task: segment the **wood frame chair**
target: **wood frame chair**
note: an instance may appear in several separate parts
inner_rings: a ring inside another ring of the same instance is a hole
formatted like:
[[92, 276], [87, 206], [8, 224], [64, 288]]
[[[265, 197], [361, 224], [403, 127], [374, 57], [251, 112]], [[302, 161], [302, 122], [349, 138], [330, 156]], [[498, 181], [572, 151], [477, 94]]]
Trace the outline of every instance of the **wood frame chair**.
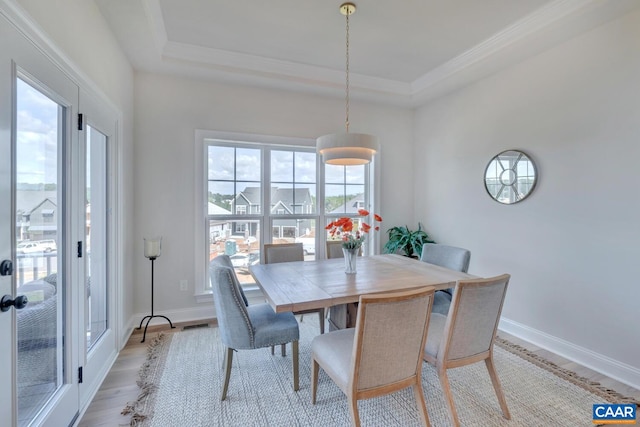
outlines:
[[[304, 251], [302, 243], [287, 243], [283, 244], [264, 244], [265, 264], [271, 264], [285, 262], [304, 261]], [[313, 313], [318, 313], [319, 317], [320, 334], [324, 334], [325, 330], [325, 308], [321, 308], [319, 309], [302, 310], [293, 313], [301, 315], [301, 322], [304, 314]]]
[[411, 386], [423, 425], [430, 426], [422, 386], [422, 362], [434, 292], [433, 286], [416, 290], [360, 296], [356, 328], [339, 330], [315, 337], [312, 342], [312, 404], [316, 403], [319, 368], [321, 367], [345, 394], [348, 400], [352, 424], [360, 427], [360, 422], [357, 401], [393, 393]]
[[497, 328], [507, 289], [510, 275], [504, 274], [493, 278], [461, 280], [456, 285], [448, 316], [432, 312], [424, 355], [424, 360], [436, 366], [451, 420], [456, 427], [460, 425], [448, 380], [447, 369], [459, 367], [483, 361], [486, 366], [502, 412], [505, 419], [510, 419], [510, 415], [493, 360], [493, 349]]

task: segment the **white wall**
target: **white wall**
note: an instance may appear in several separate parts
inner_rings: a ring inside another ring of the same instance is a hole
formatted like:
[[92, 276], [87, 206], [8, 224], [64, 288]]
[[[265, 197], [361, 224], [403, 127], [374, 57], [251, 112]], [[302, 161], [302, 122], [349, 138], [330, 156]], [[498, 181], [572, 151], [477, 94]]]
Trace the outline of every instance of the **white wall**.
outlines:
[[[143, 257], [143, 236], [163, 235], [163, 254], [155, 263], [155, 310], [166, 314], [174, 320], [196, 318], [203, 313], [213, 314], [213, 305], [197, 304], [193, 295], [195, 250], [193, 241], [195, 231], [194, 154], [196, 129], [308, 138], [342, 130], [344, 125], [344, 101], [296, 93], [227, 85], [154, 74], [137, 73], [135, 83], [135, 113], [136, 119], [135, 140], [135, 249], [133, 258], [135, 262], [135, 312], [141, 314], [150, 310], [150, 262]], [[351, 131], [371, 133], [379, 137], [382, 147], [382, 165], [383, 231], [393, 225], [410, 223], [413, 215], [412, 152], [412, 114], [410, 110], [361, 103], [351, 100]], [[188, 279], [189, 292], [179, 291], [179, 279]]]
[[[131, 260], [133, 212], [133, 188], [132, 184], [133, 162], [133, 70], [110, 30], [96, 5], [93, 1], [75, 0], [42, 1], [38, 0], [18, 0], [17, 2], [33, 19], [55, 45], [55, 49], [68, 59], [67, 69], [71, 68], [83, 79], [87, 80], [92, 88], [102, 93], [122, 115], [120, 148], [123, 162], [119, 167], [121, 172], [123, 192], [119, 195], [125, 207], [123, 221], [119, 224], [123, 229], [124, 242], [122, 246], [123, 252], [123, 285], [122, 310], [124, 319], [117, 319], [118, 322], [124, 320], [124, 327], [133, 313], [133, 292], [131, 284], [133, 264]], [[72, 76], [76, 81], [79, 76]]]
[[[415, 221], [423, 221], [437, 242], [466, 247], [472, 251], [470, 273], [486, 276], [509, 272], [512, 277], [503, 313], [511, 330], [604, 371], [632, 385], [640, 386], [640, 267], [639, 187], [640, 176], [640, 12], [633, 12], [510, 68], [418, 109], [415, 116], [415, 181]], [[487, 195], [483, 185], [484, 168], [493, 156], [506, 149], [522, 149], [536, 161], [540, 173], [538, 185], [529, 199], [512, 206], [500, 205]]]

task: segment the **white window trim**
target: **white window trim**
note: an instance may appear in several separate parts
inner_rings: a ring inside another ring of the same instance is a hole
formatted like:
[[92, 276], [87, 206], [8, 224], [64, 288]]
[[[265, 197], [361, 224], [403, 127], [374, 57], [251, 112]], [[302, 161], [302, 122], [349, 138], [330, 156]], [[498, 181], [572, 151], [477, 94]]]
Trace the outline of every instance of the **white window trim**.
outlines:
[[[269, 145], [273, 148], [281, 147], [286, 148], [304, 147], [309, 148], [315, 147], [316, 139], [218, 131], [195, 129], [194, 169], [195, 209], [194, 227], [193, 231], [195, 250], [194, 264], [195, 282], [195, 296], [197, 303], [211, 303], [213, 299], [211, 290], [205, 290], [206, 270], [208, 265], [206, 241], [203, 222], [207, 216], [207, 189], [205, 182], [208, 158], [205, 154], [206, 140], [213, 140], [227, 142], [231, 145], [241, 144], [249, 146], [253, 144], [258, 145]], [[369, 166], [369, 171], [365, 179], [373, 186], [373, 192], [368, 193], [368, 204], [373, 212], [380, 213], [380, 174], [375, 162], [379, 161], [377, 154]], [[324, 200], [324, 168], [320, 166], [319, 159], [316, 180], [318, 200]], [[378, 232], [370, 234], [370, 254], [379, 253], [381, 240]], [[321, 232], [325, 228], [321, 225], [326, 223], [326, 213], [321, 210], [317, 215], [319, 223], [318, 227]], [[266, 242], [266, 232], [271, 230], [273, 225], [271, 220], [262, 230], [261, 242]], [[265, 156], [262, 182], [265, 182], [266, 171], [270, 169], [270, 157]], [[324, 259], [325, 245], [316, 242], [316, 254]], [[268, 206], [268, 191], [263, 191], [262, 206]], [[258, 286], [242, 288], [252, 294], [259, 292]]]

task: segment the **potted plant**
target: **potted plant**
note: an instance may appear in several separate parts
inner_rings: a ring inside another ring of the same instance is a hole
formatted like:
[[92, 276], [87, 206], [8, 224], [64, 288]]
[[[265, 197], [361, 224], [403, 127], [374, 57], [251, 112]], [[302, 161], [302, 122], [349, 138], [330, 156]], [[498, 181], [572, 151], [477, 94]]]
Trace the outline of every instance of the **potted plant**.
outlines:
[[422, 228], [421, 224], [419, 223], [418, 230], [412, 231], [406, 226], [399, 226], [393, 227], [388, 230], [389, 238], [388, 242], [384, 246], [384, 252], [393, 254], [402, 251], [407, 257], [418, 258], [421, 256], [423, 244], [426, 243], [434, 243], [434, 241], [430, 239], [427, 233]]

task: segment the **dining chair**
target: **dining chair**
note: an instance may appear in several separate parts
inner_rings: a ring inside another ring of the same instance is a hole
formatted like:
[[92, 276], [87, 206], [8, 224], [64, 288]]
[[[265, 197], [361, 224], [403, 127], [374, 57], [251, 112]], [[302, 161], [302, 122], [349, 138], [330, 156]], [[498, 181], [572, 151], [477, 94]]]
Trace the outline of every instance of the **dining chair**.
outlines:
[[[304, 251], [302, 243], [288, 243], [284, 244], [264, 244], [265, 264], [270, 264], [286, 262], [300, 261], [304, 261]], [[298, 311], [294, 312], [294, 314], [301, 314], [301, 322], [304, 314], [313, 313], [318, 313], [319, 319], [320, 333], [324, 334], [325, 307], [319, 309], [314, 309]]]
[[353, 426], [360, 426], [360, 422], [357, 401], [392, 393], [412, 386], [422, 425], [429, 426], [429, 421], [422, 386], [422, 361], [434, 291], [433, 286], [410, 291], [360, 296], [356, 324], [355, 328], [344, 329], [317, 336], [311, 342], [312, 362], [312, 403], [316, 404], [319, 368], [321, 367], [347, 397]]
[[[421, 261], [447, 268], [453, 270], [467, 273], [470, 261], [470, 251], [462, 248], [434, 243], [424, 243], [422, 250]], [[448, 313], [454, 289], [450, 288], [444, 290], [436, 291], [434, 298], [433, 312], [439, 313], [445, 315]]]
[[248, 350], [292, 343], [293, 388], [296, 392], [299, 388], [299, 366], [298, 362], [299, 344], [299, 330], [297, 322], [292, 313], [275, 313], [269, 304], [245, 305], [241, 294], [241, 290], [234, 269], [228, 266], [229, 260], [227, 255], [220, 255], [211, 261], [209, 268], [213, 295], [220, 337], [226, 351], [224, 357], [225, 377], [221, 397], [222, 402], [226, 399], [232, 366], [233, 352], [237, 350]]
[[[326, 255], [327, 259], [343, 258], [344, 256], [342, 249], [342, 240], [326, 240]], [[358, 256], [362, 256], [362, 246], [359, 251]]]
[[460, 425], [448, 380], [447, 369], [460, 367], [479, 362], [484, 361], [489, 373], [504, 419], [510, 419], [510, 415], [493, 361], [493, 348], [498, 324], [510, 277], [507, 273], [499, 276], [485, 279], [460, 280], [456, 285], [450, 310], [447, 316], [432, 312], [424, 355], [426, 361], [435, 365], [452, 421], [455, 427]]

